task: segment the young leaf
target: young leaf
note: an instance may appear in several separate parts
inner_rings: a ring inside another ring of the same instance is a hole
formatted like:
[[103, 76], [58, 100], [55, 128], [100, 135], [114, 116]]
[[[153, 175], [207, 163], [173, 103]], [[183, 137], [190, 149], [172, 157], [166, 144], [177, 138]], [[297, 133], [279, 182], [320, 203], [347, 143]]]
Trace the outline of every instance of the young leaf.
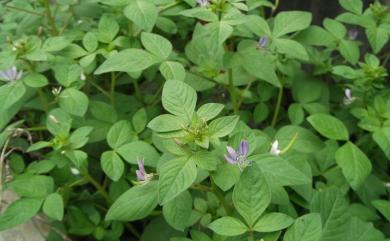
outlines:
[[156, 164], [159, 158], [159, 155], [155, 148], [149, 144], [143, 141], [134, 141], [132, 142], [121, 146], [117, 149], [117, 153], [119, 153], [128, 163], [133, 164], [137, 164], [137, 160], [142, 159], [144, 159], [145, 165], [150, 166], [156, 166]]
[[311, 13], [299, 11], [289, 11], [287, 12], [282, 12], [278, 14], [275, 18], [274, 22], [273, 35], [275, 37], [279, 37], [289, 33], [301, 30], [307, 28], [310, 24], [312, 17]]
[[192, 198], [191, 194], [187, 191], [183, 192], [175, 198], [167, 203], [163, 206], [163, 213], [164, 217], [169, 224], [174, 228], [180, 231], [184, 231], [184, 230], [190, 223], [190, 218], [192, 211]]
[[318, 113], [320, 114], [315, 114], [308, 117], [307, 119], [308, 121], [320, 134], [329, 139], [336, 140], [348, 140], [349, 138], [349, 134], [347, 129], [343, 123], [344, 122], [342, 122], [336, 118], [327, 114], [326, 114]]
[[[119, 25], [116, 20], [112, 17], [107, 15], [103, 15], [100, 19], [98, 26], [98, 37], [100, 41], [106, 43], [110, 43], [115, 37], [119, 31]], [[86, 49], [89, 51], [92, 51], [90, 50]]]
[[209, 225], [209, 228], [219, 235], [228, 236], [237, 236], [247, 232], [248, 228], [238, 219], [231, 217], [226, 216], [218, 219], [213, 222]]
[[109, 58], [101, 65], [96, 69], [94, 73], [98, 75], [104, 73], [117, 71], [122, 72], [136, 72], [141, 71], [159, 62], [158, 58], [146, 51], [141, 49], [127, 49], [109, 56]]
[[197, 97], [195, 90], [191, 87], [183, 82], [174, 80], [168, 80], [164, 85], [162, 95], [162, 104], [165, 109], [169, 112], [175, 115], [183, 118], [191, 122], [195, 108]]
[[340, 5], [346, 10], [347, 10], [358, 15], [362, 14], [363, 4], [362, 0], [339, 0]]
[[271, 199], [271, 192], [269, 187], [260, 169], [253, 165], [246, 168], [242, 174], [239, 181], [235, 186], [233, 192], [233, 197], [232, 197], [234, 205], [239, 214], [242, 216], [250, 227], [254, 225], [257, 220], [267, 207], [270, 203]]
[[202, 105], [197, 111], [197, 115], [202, 119], [205, 121], [208, 121], [214, 118], [223, 110], [224, 106], [223, 104], [215, 103], [209, 103]]
[[145, 109], [144, 108], [140, 108], [133, 116], [132, 119], [132, 123], [134, 128], [137, 133], [141, 133], [144, 130], [147, 123], [147, 114]]
[[164, 61], [160, 66], [159, 70], [166, 80], [175, 80], [184, 81], [186, 76], [186, 73], [184, 67], [181, 63], [172, 61]]
[[166, 132], [179, 130], [186, 126], [187, 126], [189, 121], [179, 117], [169, 114], [164, 114], [158, 116], [151, 120], [148, 124], [148, 128], [149, 128], [157, 132]]
[[278, 213], [274, 212], [276, 213], [268, 213], [262, 216], [254, 226], [253, 229], [254, 230], [258, 232], [271, 232], [278, 231], [284, 229], [288, 227], [292, 224], [294, 223], [294, 219], [287, 215], [282, 213]]
[[162, 165], [160, 169], [159, 185], [159, 200], [161, 205], [165, 204], [176, 197], [182, 192], [192, 185], [196, 178], [197, 172], [196, 165], [192, 160], [187, 157], [182, 157], [184, 158], [179, 158], [168, 161]]
[[172, 51], [172, 44], [165, 38], [159, 35], [150, 33], [143, 32], [141, 35], [141, 41], [143, 45], [146, 49], [147, 50], [156, 56], [162, 61], [168, 58]]
[[293, 58], [297, 58], [298, 59], [308, 61], [309, 57], [305, 49], [301, 44], [296, 41], [288, 39], [284, 39], [278, 38], [280, 39], [275, 39], [273, 42], [275, 45], [279, 53], [285, 54]]
[[59, 97], [59, 104], [62, 109], [71, 114], [78, 116], [84, 116], [88, 108], [89, 100], [87, 96], [82, 92], [76, 89], [72, 88], [68, 88], [62, 92], [61, 93]]
[[322, 232], [322, 228], [321, 217], [318, 213], [311, 213], [302, 216], [297, 219], [296, 220], [294, 224], [288, 229], [284, 236], [283, 241], [319, 241], [321, 237]]
[[105, 174], [109, 177], [114, 181], [118, 181], [122, 175], [124, 171], [124, 164], [121, 158], [113, 151], [107, 151], [102, 154], [101, 159], [101, 166]]
[[124, 15], [129, 19], [132, 21], [141, 28], [148, 32], [150, 32], [155, 24], [158, 16], [158, 10], [156, 6], [151, 2], [150, 1], [138, 0], [133, 0], [124, 10]]
[[90, 32], [86, 33], [88, 34], [85, 34], [82, 41], [83, 45], [88, 52], [92, 52], [96, 50], [98, 46], [98, 41], [94, 33]]
[[158, 192], [157, 188], [158, 186], [156, 181], [152, 181], [146, 184], [134, 186], [125, 192], [112, 204], [107, 213], [105, 219], [106, 220], [132, 221], [141, 219], [145, 217], [150, 214], [158, 204]]
[[46, 197], [42, 209], [45, 214], [49, 217], [55, 220], [61, 221], [63, 219], [64, 211], [64, 203], [61, 195], [57, 193], [53, 193]]
[[371, 172], [372, 166], [370, 161], [366, 155], [355, 145], [351, 142], [347, 142], [346, 144], [339, 148], [336, 152], [335, 156], [337, 164], [341, 167], [343, 173], [346, 179], [353, 189], [356, 190], [366, 179]]
[[28, 86], [33, 88], [37, 88], [45, 86], [48, 84], [48, 80], [44, 75], [37, 73], [32, 72], [23, 77], [23, 82]]
[[42, 204], [42, 199], [25, 198], [21, 198], [13, 202], [0, 216], [0, 231], [12, 228], [27, 221], [37, 214]]
[[210, 123], [209, 128], [209, 135], [213, 137], [223, 137], [230, 134], [234, 129], [240, 117], [236, 116], [228, 116], [226, 117], [221, 117], [214, 120]]
[[116, 149], [127, 143], [132, 141], [134, 139], [134, 135], [133, 131], [129, 122], [125, 120], [123, 120], [114, 124], [110, 129], [107, 134], [107, 142], [109, 146], [113, 149]]

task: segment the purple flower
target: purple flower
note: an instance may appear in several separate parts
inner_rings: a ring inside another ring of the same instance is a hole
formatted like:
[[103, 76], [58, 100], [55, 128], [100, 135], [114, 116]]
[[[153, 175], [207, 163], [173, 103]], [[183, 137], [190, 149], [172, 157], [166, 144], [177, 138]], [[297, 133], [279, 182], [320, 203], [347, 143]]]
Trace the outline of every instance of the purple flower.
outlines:
[[205, 7], [209, 4], [208, 0], [196, 0], [196, 1], [200, 7]]
[[226, 161], [231, 164], [237, 164], [241, 171], [246, 165], [247, 167], [247, 162], [246, 158], [248, 154], [249, 149], [249, 145], [247, 141], [246, 140], [242, 140], [240, 143], [238, 150], [233, 150], [235, 149], [230, 146], [227, 146], [227, 148], [228, 154], [225, 154], [224, 156]]
[[348, 31], [348, 35], [349, 39], [354, 40], [358, 37], [359, 33], [357, 29], [351, 29]]
[[149, 174], [145, 171], [144, 164], [144, 159], [142, 158], [143, 159], [138, 159], [137, 162], [138, 166], [138, 170], [136, 170], [136, 172], [137, 180], [141, 182], [145, 183], [149, 181], [153, 178], [153, 174]]
[[263, 49], [267, 46], [268, 42], [268, 37], [265, 36], [261, 37], [258, 41], [258, 47], [262, 49]]
[[23, 75], [23, 71], [18, 71], [15, 66], [14, 66], [9, 69], [2, 71], [0, 71], [0, 78], [4, 80], [5, 81], [16, 81], [20, 79], [21, 79], [22, 75]]

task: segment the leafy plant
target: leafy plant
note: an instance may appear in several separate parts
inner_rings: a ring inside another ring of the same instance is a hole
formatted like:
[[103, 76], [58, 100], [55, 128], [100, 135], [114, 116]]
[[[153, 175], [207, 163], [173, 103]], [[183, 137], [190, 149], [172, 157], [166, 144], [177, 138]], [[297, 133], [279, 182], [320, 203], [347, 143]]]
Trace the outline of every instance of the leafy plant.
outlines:
[[390, 234], [389, 170], [390, 148], [390, 96], [387, 72], [389, 56], [387, 43], [390, 33], [390, 13], [387, 5], [379, 1], [339, 0], [339, 4], [345, 11], [333, 19], [325, 18], [320, 25], [312, 25], [313, 14], [303, 11], [279, 11], [281, 1], [250, 0], [66, 0], [12, 0], [0, 5], [1, 20], [0, 29], [0, 191], [15, 192], [19, 197], [0, 213], [0, 231], [10, 229], [33, 218], [37, 214], [43, 214], [50, 227], [46, 240], [229, 241], [239, 240], [260, 241], [335, 241], [339, 240], [386, 241]]

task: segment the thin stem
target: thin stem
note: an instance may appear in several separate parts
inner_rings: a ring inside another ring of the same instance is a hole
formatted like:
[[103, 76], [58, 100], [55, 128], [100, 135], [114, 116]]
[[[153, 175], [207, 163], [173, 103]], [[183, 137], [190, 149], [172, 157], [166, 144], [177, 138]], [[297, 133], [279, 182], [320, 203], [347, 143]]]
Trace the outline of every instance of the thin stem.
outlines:
[[[241, 94], [239, 99], [237, 103], [238, 109], [240, 108], [244, 99], [244, 96]], [[245, 92], [249, 90], [253, 82], [250, 82], [245, 88], [242, 92]]]
[[108, 92], [102, 88], [92, 80], [88, 78], [87, 79], [88, 83], [89, 83], [94, 87], [99, 90], [102, 94], [109, 98], [111, 98], [110, 93]]
[[230, 96], [233, 108], [235, 114], [239, 114], [239, 108], [237, 104], [238, 104], [237, 100], [236, 91], [233, 82], [233, 77], [232, 68], [229, 68], [228, 71], [228, 77], [229, 85], [228, 89]]
[[51, 12], [49, 1], [50, 0], [44, 0], [43, 3], [45, 8], [47, 20], [48, 20], [49, 24], [51, 27], [51, 31], [53, 36], [57, 36], [58, 34], [58, 30], [55, 23], [55, 20]]
[[2, 200], [2, 196], [3, 182], [3, 169], [4, 161], [6, 157], [6, 150], [8, 146], [10, 139], [11, 138], [7, 138], [2, 149], [0, 156], [0, 204]]
[[132, 81], [135, 93], [136, 98], [140, 101], [143, 102], [142, 94], [141, 93], [138, 82], [136, 79], [132, 79]]
[[141, 236], [140, 234], [131, 223], [125, 223], [126, 228], [137, 238], [139, 239]]
[[248, 241], [254, 241], [254, 235], [252, 230], [251, 229], [248, 233]]
[[39, 126], [37, 127], [31, 127], [25, 129], [28, 131], [44, 131], [48, 129], [44, 126]]
[[43, 92], [41, 88], [38, 88], [37, 90], [37, 94], [38, 93], [41, 104], [45, 112], [48, 113], [49, 109], [48, 104], [48, 102], [46, 98], [44, 93]]
[[116, 79], [116, 74], [113, 72], [111, 72], [111, 82], [110, 93], [111, 103], [114, 107], [115, 105], [115, 95]]
[[111, 202], [108, 194], [100, 184], [87, 172], [84, 172], [83, 174], [86, 180], [92, 184], [101, 194], [105, 199], [108, 204], [112, 203]]
[[271, 17], [274, 16], [275, 13], [280, 3], [280, 0], [275, 0], [275, 4], [273, 8], [272, 9], [270, 17], [271, 15]]
[[211, 178], [212, 191], [217, 197], [225, 211], [228, 216], [230, 213], [230, 209], [229, 205], [226, 201], [224, 196], [220, 189], [216, 186], [212, 179]]
[[35, 15], [40, 16], [44, 16], [42, 17], [46, 16], [45, 14], [36, 12], [31, 10], [26, 9], [13, 6], [7, 5], [4, 7], [11, 9], [18, 11], [19, 11]]
[[271, 126], [274, 127], [275, 127], [278, 117], [280, 110], [283, 94], [283, 86], [279, 88], [279, 91], [276, 104], [275, 109], [275, 111], [272, 119]]

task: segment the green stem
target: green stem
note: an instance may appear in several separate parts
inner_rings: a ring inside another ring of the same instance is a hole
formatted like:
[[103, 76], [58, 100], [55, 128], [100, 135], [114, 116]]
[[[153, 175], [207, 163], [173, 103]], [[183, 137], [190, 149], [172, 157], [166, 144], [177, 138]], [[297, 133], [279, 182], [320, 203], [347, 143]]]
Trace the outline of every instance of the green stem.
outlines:
[[251, 229], [248, 233], [248, 241], [254, 241], [254, 235], [252, 230]]
[[280, 0], [275, 0], [275, 4], [273, 8], [272, 9], [271, 13], [271, 17], [274, 16], [275, 13], [280, 3]]
[[138, 82], [136, 79], [132, 79], [134, 89], [136, 98], [140, 101], [143, 102], [142, 94], [141, 93]]
[[55, 20], [51, 12], [49, 1], [50, 0], [43, 0], [44, 8], [45, 6], [46, 16], [48, 21], [50, 26], [51, 26], [51, 31], [53, 36], [57, 36], [58, 34], [58, 30], [55, 23]]
[[26, 128], [27, 131], [44, 131], [48, 129], [44, 126], [37, 126], [39, 127], [34, 127]]
[[103, 186], [98, 183], [87, 171], [85, 172], [83, 172], [84, 178], [90, 183], [99, 191], [109, 205], [111, 202], [108, 193], [104, 190]]
[[26, 9], [13, 6], [6, 5], [5, 7], [11, 9], [18, 11], [19, 11], [35, 15], [40, 16], [44, 16], [42, 17], [46, 16], [45, 14], [41, 13], [40, 13]]
[[217, 197], [225, 211], [228, 216], [231, 213], [230, 210], [229, 204], [227, 203], [223, 194], [220, 189], [216, 186], [212, 179], [211, 178], [212, 191]]
[[272, 119], [271, 126], [274, 127], [275, 127], [278, 117], [280, 110], [283, 94], [283, 86], [279, 88], [279, 91], [276, 104], [275, 109], [275, 111]]
[[131, 223], [125, 223], [126, 228], [137, 238], [139, 239], [141, 236], [140, 234]]
[[235, 114], [239, 114], [239, 109], [237, 100], [236, 91], [233, 82], [233, 75], [232, 70], [230, 67], [228, 70], [228, 78], [229, 84], [228, 89], [230, 96], [233, 108]]
[[111, 82], [110, 93], [111, 103], [115, 108], [115, 95], [116, 79], [116, 74], [113, 72], [111, 72]]
[[46, 98], [44, 93], [43, 92], [41, 88], [37, 88], [37, 93], [38, 93], [41, 104], [45, 112], [48, 113], [49, 109], [48, 104], [48, 102]]
[[97, 84], [88, 78], [87, 79], [88, 83], [89, 83], [94, 87], [99, 90], [102, 94], [109, 98], [111, 98], [110, 93], [109, 93], [105, 90], [102, 88]]

